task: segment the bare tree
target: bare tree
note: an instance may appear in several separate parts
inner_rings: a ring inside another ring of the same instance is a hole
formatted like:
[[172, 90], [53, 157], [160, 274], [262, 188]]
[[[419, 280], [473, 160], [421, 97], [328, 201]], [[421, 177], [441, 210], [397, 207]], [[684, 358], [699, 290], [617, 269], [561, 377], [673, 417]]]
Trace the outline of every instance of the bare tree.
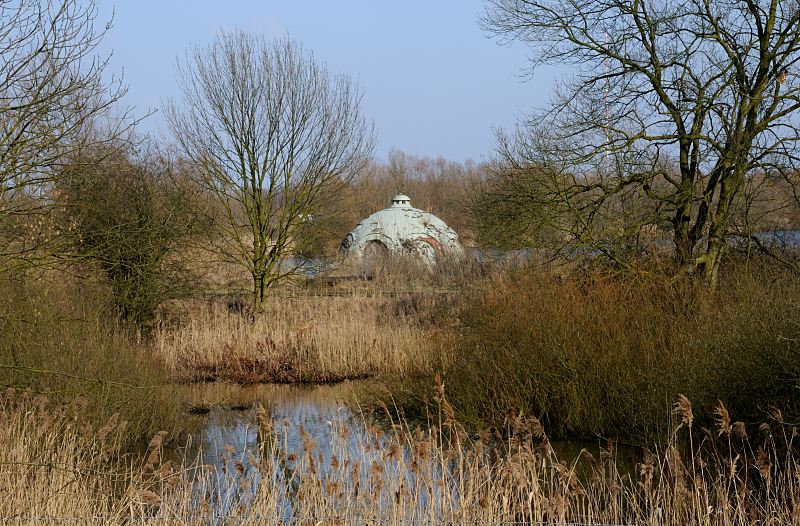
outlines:
[[237, 32], [219, 36], [212, 45], [195, 48], [178, 68], [184, 98], [183, 105], [171, 104], [167, 112], [168, 122], [185, 155], [197, 166], [201, 183], [218, 200], [224, 215], [218, 249], [225, 258], [246, 268], [252, 279], [252, 296], [255, 309], [260, 310], [272, 285], [296, 270], [283, 264], [321, 200], [330, 198], [349, 177], [366, 163], [374, 144], [372, 128], [360, 110], [362, 96], [357, 86], [344, 76], [332, 76], [314, 57], [288, 38], [269, 42], [260, 37]]
[[[483, 21], [486, 28], [502, 38], [522, 41], [532, 46], [532, 67], [544, 64], [569, 64], [576, 75], [561, 88], [554, 104], [520, 125], [516, 135], [501, 137], [501, 160], [514, 172], [534, 168], [549, 176], [538, 188], [571, 210], [585, 232], [592, 228], [595, 215], [623, 193], [653, 203], [651, 222], [671, 229], [677, 262], [686, 270], [699, 269], [713, 287], [734, 214], [749, 180], [757, 172], [784, 178], [795, 172], [799, 134], [796, 111], [800, 105], [800, 82], [797, 77], [800, 54], [800, 8], [795, 0], [489, 0]], [[552, 174], [558, 174], [559, 184], [554, 186]]]
[[42, 243], [52, 240], [52, 233], [46, 231], [42, 217], [51, 207], [48, 192], [64, 161], [77, 149], [119, 138], [133, 125], [128, 109], [111, 118], [110, 111], [126, 91], [118, 79], [104, 80], [108, 58], [99, 56], [95, 51], [109, 25], [99, 31], [94, 28], [98, 10], [94, 0], [2, 0], [0, 4], [0, 223], [2, 234], [0, 271], [40, 261]]

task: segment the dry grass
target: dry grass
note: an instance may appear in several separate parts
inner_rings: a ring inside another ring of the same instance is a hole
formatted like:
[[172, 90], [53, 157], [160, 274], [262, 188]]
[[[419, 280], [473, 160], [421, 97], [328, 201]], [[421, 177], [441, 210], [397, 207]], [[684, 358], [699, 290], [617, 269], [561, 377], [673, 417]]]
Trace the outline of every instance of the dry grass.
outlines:
[[425, 320], [421, 319], [426, 298], [418, 294], [391, 296], [383, 293], [352, 290], [340, 295], [309, 292], [284, 292], [271, 298], [264, 314], [253, 321], [233, 305], [221, 303], [171, 305], [171, 322], [163, 321], [155, 331], [155, 350], [168, 365], [175, 379], [180, 381], [225, 380], [243, 383], [268, 382], [329, 382], [375, 375], [402, 375], [432, 370], [432, 358], [426, 350], [431, 331], [425, 329]]
[[[800, 275], [765, 265], [751, 270], [732, 269], [721, 277], [720, 288], [713, 294], [696, 282], [672, 282], [669, 275], [616, 275], [594, 270], [558, 277], [533, 269], [521, 269], [487, 279], [449, 312], [459, 324], [438, 354], [444, 356], [443, 376], [460, 420], [474, 427], [500, 426], [508, 411], [520, 411], [540, 417], [554, 436], [574, 438], [601, 436], [638, 440], [665, 433], [671, 401], [681, 392], [692, 398], [701, 415], [710, 415], [718, 400], [728, 400], [732, 410], [747, 420], [759, 419], [769, 405], [780, 405], [793, 420], [800, 414], [796, 390], [800, 380]], [[394, 397], [411, 412], [431, 397], [426, 383], [414, 378], [392, 389]]]
[[[100, 430], [93, 429], [86, 421], [86, 402], [78, 398], [73, 404], [52, 408], [45, 397], [30, 399], [26, 394], [18, 395], [9, 389], [0, 403], [0, 493], [0, 517], [12, 520], [20, 516], [53, 517], [72, 515], [116, 514], [113, 492], [116, 485], [129, 479], [128, 472], [116, 472], [111, 460], [117, 453], [122, 423], [115, 417]], [[37, 522], [20, 520], [18, 524]]]
[[756, 427], [733, 421], [722, 403], [717, 408], [717, 428], [712, 432], [694, 428], [691, 403], [683, 397], [676, 406], [679, 423], [664, 448], [655, 453], [645, 452], [634, 473], [619, 471], [612, 443], [596, 458], [584, 451], [575, 459], [559, 459], [538, 420], [518, 417], [509, 422], [510, 438], [500, 441], [485, 433], [470, 439], [454, 419], [441, 384], [436, 388], [443, 419], [439, 426], [421, 430], [397, 421], [388, 435], [367, 425], [364, 433], [354, 438], [347, 428], [335, 429], [331, 456], [323, 458], [313, 438], [306, 435], [298, 451], [287, 448], [287, 423], [273, 421], [262, 407], [258, 409], [259, 450], [239, 454], [232, 450], [227, 453], [229, 470], [212, 472], [200, 462], [181, 467], [163, 459], [163, 434], [155, 435], [141, 463], [122, 463], [114, 443], [118, 422], [95, 429], [83, 424], [80, 405], [50, 409], [44, 400], [31, 400], [7, 393], [0, 415], [0, 514], [22, 523], [66, 524], [76, 520], [98, 524], [262, 524], [273, 521], [297, 524], [487, 524], [516, 522], [526, 524], [643, 524], [665, 526], [703, 525], [800, 524], [800, 486], [795, 427], [784, 423], [776, 410], [769, 422]]

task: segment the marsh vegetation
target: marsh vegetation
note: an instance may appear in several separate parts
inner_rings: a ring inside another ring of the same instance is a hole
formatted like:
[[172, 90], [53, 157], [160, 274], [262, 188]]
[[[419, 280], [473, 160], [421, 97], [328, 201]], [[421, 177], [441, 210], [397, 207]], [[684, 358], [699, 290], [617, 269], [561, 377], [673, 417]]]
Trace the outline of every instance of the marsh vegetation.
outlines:
[[[307, 525], [323, 520], [344, 523], [436, 524], [451, 523], [491, 524], [497, 522], [619, 524], [751, 524], [755, 522], [792, 523], [796, 522], [796, 433], [776, 408], [769, 421], [757, 426], [733, 421], [725, 405], [717, 404], [714, 430], [697, 430], [691, 401], [681, 396], [675, 406], [675, 423], [669, 439], [656, 451], [645, 450], [634, 471], [620, 470], [614, 442], [607, 442], [595, 455], [584, 449], [574, 458], [560, 458], [538, 419], [518, 415], [509, 422], [506, 436], [483, 433], [470, 437], [456, 420], [441, 383], [436, 386], [440, 418], [425, 428], [394, 420], [388, 434], [362, 420], [358, 428], [343, 420], [326, 421], [323, 432], [311, 436], [314, 427], [273, 418], [263, 405], [256, 404], [240, 436], [252, 447], [239, 449], [229, 444], [211, 461], [219, 467], [204, 464], [208, 457], [177, 463], [164, 454], [165, 434], [155, 434], [140, 460], [132, 460], [120, 452], [120, 433], [124, 424], [114, 416], [99, 428], [85, 421], [85, 401], [54, 407], [48, 400], [8, 391], [3, 398], [2, 443], [19, 445], [2, 451], [4, 476], [0, 480], [6, 497], [1, 504], [4, 516], [30, 522], [41, 518], [92, 517], [97, 524], [134, 524], [161, 521], [173, 524], [262, 524], [267, 519]], [[25, 478], [25, 488], [14, 481]]]
[[[559, 17], [538, 2], [490, 1], [484, 23], [494, 33], [549, 49], [541, 61], [579, 60], [582, 68], [570, 99], [585, 105], [550, 107], [549, 120], [522, 123], [515, 134], [499, 134], [497, 156], [481, 164], [424, 158], [392, 150], [386, 162], [372, 159], [373, 127], [362, 112], [360, 87], [334, 74], [290, 38], [271, 41], [241, 32], [222, 35], [209, 47], [197, 47], [182, 66], [183, 98], [170, 104], [173, 145], [138, 135], [131, 113], [116, 111], [123, 87], [104, 85], [94, 2], [22, 0], [0, 5], [0, 57], [0, 387], [0, 523], [188, 524], [615, 524], [686, 525], [800, 524], [800, 458], [797, 445], [800, 331], [800, 199], [794, 118], [800, 84], [789, 72], [800, 55], [800, 11], [782, 2], [700, 2], [590, 3]], [[458, 231], [468, 256], [430, 266], [407, 255], [352, 263], [337, 258], [338, 244], [351, 227], [403, 190]], [[697, 45], [677, 50], [670, 35], [677, 30]], [[605, 91], [606, 108], [585, 104]], [[651, 17], [654, 4], [673, 31]], [[731, 65], [719, 66], [720, 45]]]
[[[327, 516], [342, 521], [440, 524], [447, 521], [490, 522], [498, 520], [640, 524], [750, 524], [753, 520], [795, 521], [797, 345], [800, 330], [796, 274], [764, 265], [755, 271], [736, 270], [729, 296], [710, 294], [703, 285], [671, 284], [663, 275], [620, 275], [600, 269], [577, 270], [567, 276], [532, 267], [484, 269], [469, 280], [452, 279], [448, 290], [405, 277], [335, 285], [313, 283], [281, 291], [257, 323], [225, 301], [183, 300], [162, 306], [153, 334], [145, 337], [104, 315], [111, 291], [100, 285], [79, 304], [66, 302], [75, 284], [39, 277], [31, 283], [48, 285], [35, 297], [29, 282], [5, 288], [4, 320], [26, 311], [26, 320], [12, 327], [18, 337], [4, 339], [4, 355], [21, 366], [4, 369], [4, 383], [18, 387], [5, 392], [2, 468], [10, 500], [3, 502], [9, 517], [33, 517], [18, 510], [37, 510], [49, 517], [94, 516], [109, 524], [163, 519], [178, 524], [200, 524], [212, 517], [223, 523], [258, 523], [268, 516], [300, 524]], [[370, 377], [369, 382], [350, 388], [261, 395], [260, 382], [314, 382]], [[712, 300], [718, 307], [702, 312], [695, 307]], [[579, 439], [578, 448], [563, 448], [563, 441]], [[26, 479], [32, 492], [9, 481]]]

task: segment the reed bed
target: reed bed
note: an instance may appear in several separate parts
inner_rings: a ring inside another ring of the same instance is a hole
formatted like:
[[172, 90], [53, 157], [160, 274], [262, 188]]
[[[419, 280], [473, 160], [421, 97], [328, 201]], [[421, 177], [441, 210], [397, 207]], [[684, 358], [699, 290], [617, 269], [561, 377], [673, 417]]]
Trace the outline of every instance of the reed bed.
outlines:
[[175, 379], [182, 381], [224, 380], [242, 383], [271, 382], [330, 382], [376, 375], [403, 375], [432, 370], [434, 359], [427, 351], [432, 332], [425, 327], [426, 321], [421, 318], [426, 299], [419, 294], [396, 296], [383, 293], [353, 290], [342, 295], [329, 295], [312, 292], [291, 292], [275, 296], [266, 304], [266, 312], [254, 319], [239, 311], [237, 303], [184, 304], [171, 306], [173, 322], [162, 322], [154, 333], [155, 352], [164, 360]]
[[9, 388], [0, 404], [0, 512], [3, 523], [29, 524], [37, 522], [34, 518], [101, 515], [112, 516], [121, 511], [115, 505], [115, 487], [129, 479], [129, 473], [117, 471], [112, 460], [119, 453], [119, 440], [123, 425], [115, 415], [103, 428], [94, 429], [86, 420], [86, 401], [79, 398], [71, 404], [54, 407], [44, 396], [31, 398], [26, 394], [18, 394]]
[[662, 449], [645, 451], [634, 472], [620, 470], [612, 443], [596, 457], [584, 451], [574, 459], [559, 459], [539, 421], [518, 416], [508, 421], [508, 434], [495, 436], [485, 432], [470, 438], [458, 423], [439, 383], [436, 388], [442, 419], [436, 426], [413, 428], [404, 422], [394, 422], [389, 433], [365, 423], [355, 437], [347, 426], [333, 428], [330, 454], [323, 456], [313, 437], [303, 434], [302, 446], [290, 451], [285, 440], [289, 423], [273, 420], [262, 406], [255, 408], [254, 426], [259, 434], [258, 448], [247, 451], [226, 450], [224, 468], [216, 470], [198, 460], [180, 465], [165, 459], [163, 433], [156, 434], [140, 462], [121, 457], [115, 438], [121, 421], [93, 429], [82, 420], [83, 402], [52, 408], [46, 400], [7, 392], [2, 404], [0, 435], [0, 516], [3, 523], [173, 524], [178, 525], [233, 524], [588, 524], [705, 525], [800, 524], [800, 466], [796, 448], [797, 432], [776, 409], [760, 427], [733, 421], [724, 405], [717, 405], [715, 430], [696, 429], [691, 401], [681, 396], [675, 406], [676, 426]]
[[[692, 399], [707, 428], [717, 400], [725, 400], [744, 420], [757, 420], [771, 404], [779, 406], [795, 421], [800, 413], [797, 395], [800, 373], [800, 274], [766, 264], [752, 269], [735, 268], [720, 278], [719, 289], [712, 293], [702, 284], [691, 280], [675, 281], [660, 272], [615, 275], [602, 268], [576, 271], [564, 277], [525, 268], [489, 277], [449, 309], [449, 318], [457, 321], [444, 348], [432, 354], [444, 355], [442, 374], [460, 420], [475, 428], [500, 425], [509, 409], [539, 416], [553, 435], [562, 438], [591, 437], [622, 437], [639, 442], [666, 433], [671, 400], [683, 392]], [[394, 400], [411, 414], [430, 400], [429, 381], [411, 378], [392, 389]]]

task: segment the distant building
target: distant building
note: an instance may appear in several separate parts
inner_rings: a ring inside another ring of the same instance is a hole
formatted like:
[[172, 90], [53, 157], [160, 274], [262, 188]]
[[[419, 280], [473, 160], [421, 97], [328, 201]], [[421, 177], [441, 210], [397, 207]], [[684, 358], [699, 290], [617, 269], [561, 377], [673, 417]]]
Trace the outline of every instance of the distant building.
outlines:
[[341, 249], [347, 256], [358, 260], [393, 255], [412, 255], [418, 257], [427, 264], [432, 265], [438, 260], [445, 258], [462, 258], [464, 251], [458, 239], [458, 235], [440, 219], [434, 215], [412, 207], [410, 198], [403, 194], [398, 194], [392, 199], [390, 207], [375, 213], [360, 222], [344, 239], [341, 244]]

